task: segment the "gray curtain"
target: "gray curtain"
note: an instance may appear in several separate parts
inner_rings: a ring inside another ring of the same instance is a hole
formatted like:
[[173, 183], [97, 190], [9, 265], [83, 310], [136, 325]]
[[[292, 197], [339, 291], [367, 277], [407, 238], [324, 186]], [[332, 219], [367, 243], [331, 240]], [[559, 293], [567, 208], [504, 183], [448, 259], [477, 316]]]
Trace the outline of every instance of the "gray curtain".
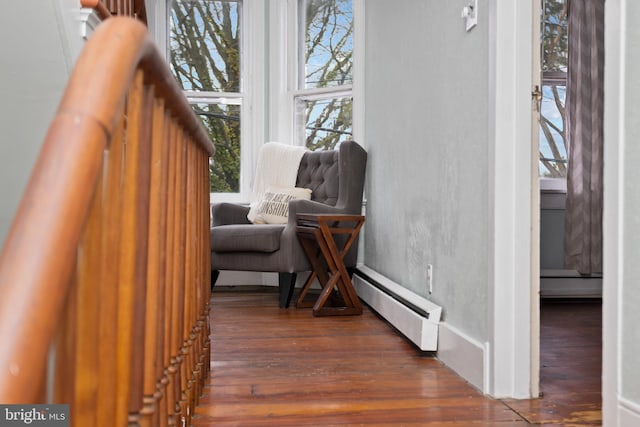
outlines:
[[602, 271], [603, 130], [604, 40], [604, 0], [568, 0], [569, 52], [569, 61], [567, 85], [567, 137], [569, 153], [567, 185], [567, 201], [565, 231], [565, 268], [576, 270], [582, 274], [589, 274]]

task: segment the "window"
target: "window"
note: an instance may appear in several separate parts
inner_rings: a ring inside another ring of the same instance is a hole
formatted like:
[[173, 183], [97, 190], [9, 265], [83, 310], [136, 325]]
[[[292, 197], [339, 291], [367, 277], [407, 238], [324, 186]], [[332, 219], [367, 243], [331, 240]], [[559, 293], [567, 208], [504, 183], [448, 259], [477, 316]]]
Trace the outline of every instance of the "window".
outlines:
[[167, 0], [149, 0], [150, 26], [160, 47], [165, 50], [172, 72], [209, 134], [217, 150], [210, 166], [210, 187], [216, 201], [248, 202], [259, 148], [268, 140], [307, 146], [311, 149], [331, 149], [340, 141], [353, 138], [353, 83], [354, 3], [360, 4], [362, 0]]
[[169, 23], [168, 42], [169, 64], [176, 78], [208, 132], [216, 148], [216, 152], [210, 166], [210, 192], [233, 193], [240, 193], [241, 159], [241, 118], [243, 114], [244, 95], [242, 85], [241, 65], [242, 59], [241, 39], [242, 35], [242, 0], [170, 0], [168, 11]]
[[547, 178], [566, 178], [567, 170], [567, 153], [565, 129], [566, 120], [565, 115], [565, 98], [567, 79], [568, 53], [567, 9], [565, 0], [544, 0], [542, 11], [542, 98], [540, 114], [540, 151], [539, 176]]
[[298, 0], [298, 44], [297, 67], [297, 90], [294, 96], [295, 126], [295, 138], [304, 141], [309, 149], [333, 149], [338, 142], [352, 138], [352, 110], [353, 98], [352, 93], [353, 71], [353, 0]]

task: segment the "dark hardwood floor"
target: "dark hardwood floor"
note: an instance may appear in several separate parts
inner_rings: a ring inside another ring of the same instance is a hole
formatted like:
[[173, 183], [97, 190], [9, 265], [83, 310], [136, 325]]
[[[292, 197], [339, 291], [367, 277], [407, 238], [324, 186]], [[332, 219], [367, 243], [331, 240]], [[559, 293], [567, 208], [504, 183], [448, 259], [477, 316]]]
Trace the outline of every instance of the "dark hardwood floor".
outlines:
[[601, 402], [602, 321], [602, 305], [600, 300], [543, 300], [541, 304], [540, 379], [542, 399], [504, 402], [532, 423], [537, 424], [566, 426], [577, 425], [602, 425]]
[[[548, 422], [552, 425], [598, 425], [600, 417], [599, 385], [599, 353], [586, 344], [571, 349], [567, 344], [575, 335], [591, 339], [599, 335], [594, 324], [576, 335], [559, 326], [542, 326], [542, 335], [554, 337], [543, 343], [542, 376], [544, 398], [530, 401], [503, 401], [487, 398], [434, 358], [422, 353], [366, 307], [362, 316], [313, 318], [310, 309], [278, 309], [278, 293], [229, 290], [215, 291], [212, 300], [212, 340], [211, 373], [192, 422], [193, 426], [501, 426], [523, 426]], [[583, 354], [590, 353], [589, 375], [595, 375], [598, 381], [575, 378], [576, 369], [565, 370], [560, 360], [566, 352], [575, 366]], [[572, 320], [584, 325], [579, 315], [567, 314], [558, 307], [551, 307], [548, 312], [565, 326]], [[569, 394], [563, 387], [575, 388]], [[547, 312], [545, 304], [543, 320]]]

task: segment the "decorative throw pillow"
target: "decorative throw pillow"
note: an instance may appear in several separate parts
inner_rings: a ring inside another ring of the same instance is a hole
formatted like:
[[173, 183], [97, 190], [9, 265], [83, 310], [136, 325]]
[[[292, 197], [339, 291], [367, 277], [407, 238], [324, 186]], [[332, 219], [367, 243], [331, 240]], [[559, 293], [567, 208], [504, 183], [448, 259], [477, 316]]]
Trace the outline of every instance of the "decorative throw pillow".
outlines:
[[299, 199], [303, 199], [310, 200], [312, 191], [310, 189], [294, 187], [291, 188], [270, 186], [257, 204], [256, 214], [253, 222], [257, 224], [283, 224], [288, 222], [288, 205], [290, 200]]

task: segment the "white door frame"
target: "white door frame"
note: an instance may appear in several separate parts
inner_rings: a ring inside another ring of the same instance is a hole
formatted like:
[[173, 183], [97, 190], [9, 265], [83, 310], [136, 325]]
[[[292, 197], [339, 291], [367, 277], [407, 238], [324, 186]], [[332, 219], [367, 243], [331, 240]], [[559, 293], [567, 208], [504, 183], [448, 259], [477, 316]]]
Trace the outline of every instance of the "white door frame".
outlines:
[[[621, 341], [620, 332], [622, 326], [620, 316], [622, 280], [622, 263], [624, 259], [623, 242], [624, 231], [621, 216], [624, 209], [622, 163], [625, 143], [624, 132], [624, 123], [625, 77], [624, 72], [626, 41], [626, 0], [606, 0], [605, 5], [605, 106], [604, 131], [605, 139], [604, 152], [605, 158], [604, 181], [605, 185], [604, 202], [603, 234], [605, 235], [603, 251], [604, 260], [603, 297], [603, 354], [602, 377], [603, 426], [627, 426], [636, 425], [640, 418], [635, 407], [632, 412], [619, 395], [620, 368], [619, 363]], [[530, 329], [521, 324], [515, 328], [522, 334]], [[523, 38], [526, 31], [523, 24], [521, 28]], [[526, 190], [526, 185], [520, 185], [520, 191]], [[522, 56], [518, 61], [526, 61]], [[500, 289], [496, 285], [496, 292]]]
[[491, 112], [490, 139], [494, 141], [493, 152], [489, 153], [492, 163], [490, 181], [490, 218], [494, 219], [490, 227], [490, 255], [488, 319], [489, 330], [487, 359], [485, 369], [487, 376], [485, 392], [495, 397], [532, 398], [532, 344], [535, 340], [532, 334], [532, 289], [531, 278], [538, 273], [533, 267], [532, 214], [533, 194], [537, 189], [531, 177], [532, 161], [531, 137], [532, 131], [531, 108], [532, 59], [533, 55], [532, 2], [497, 0], [490, 9], [490, 73], [491, 77], [489, 107]]
[[626, 0], [606, 0], [605, 5], [605, 56], [604, 155], [605, 159], [604, 176], [604, 184], [603, 245], [603, 332], [602, 397], [603, 425], [608, 426], [633, 425], [624, 423], [624, 410], [619, 401], [619, 354], [621, 323], [620, 317], [622, 280], [622, 263], [624, 258], [623, 241], [624, 232], [621, 216], [624, 207], [622, 170], [623, 164], [621, 157], [624, 151], [624, 112], [625, 88], [624, 63], [626, 35]]
[[[532, 398], [540, 395], [540, 244], [541, 215], [540, 202], [539, 153], [540, 152], [539, 141], [540, 134], [541, 102], [534, 98], [532, 92], [531, 125], [531, 212], [531, 257], [530, 296], [531, 330], [530, 389]], [[532, 0], [532, 41], [532, 78], [531, 87], [532, 91], [537, 87], [541, 93], [542, 89], [541, 44], [541, 0]]]

